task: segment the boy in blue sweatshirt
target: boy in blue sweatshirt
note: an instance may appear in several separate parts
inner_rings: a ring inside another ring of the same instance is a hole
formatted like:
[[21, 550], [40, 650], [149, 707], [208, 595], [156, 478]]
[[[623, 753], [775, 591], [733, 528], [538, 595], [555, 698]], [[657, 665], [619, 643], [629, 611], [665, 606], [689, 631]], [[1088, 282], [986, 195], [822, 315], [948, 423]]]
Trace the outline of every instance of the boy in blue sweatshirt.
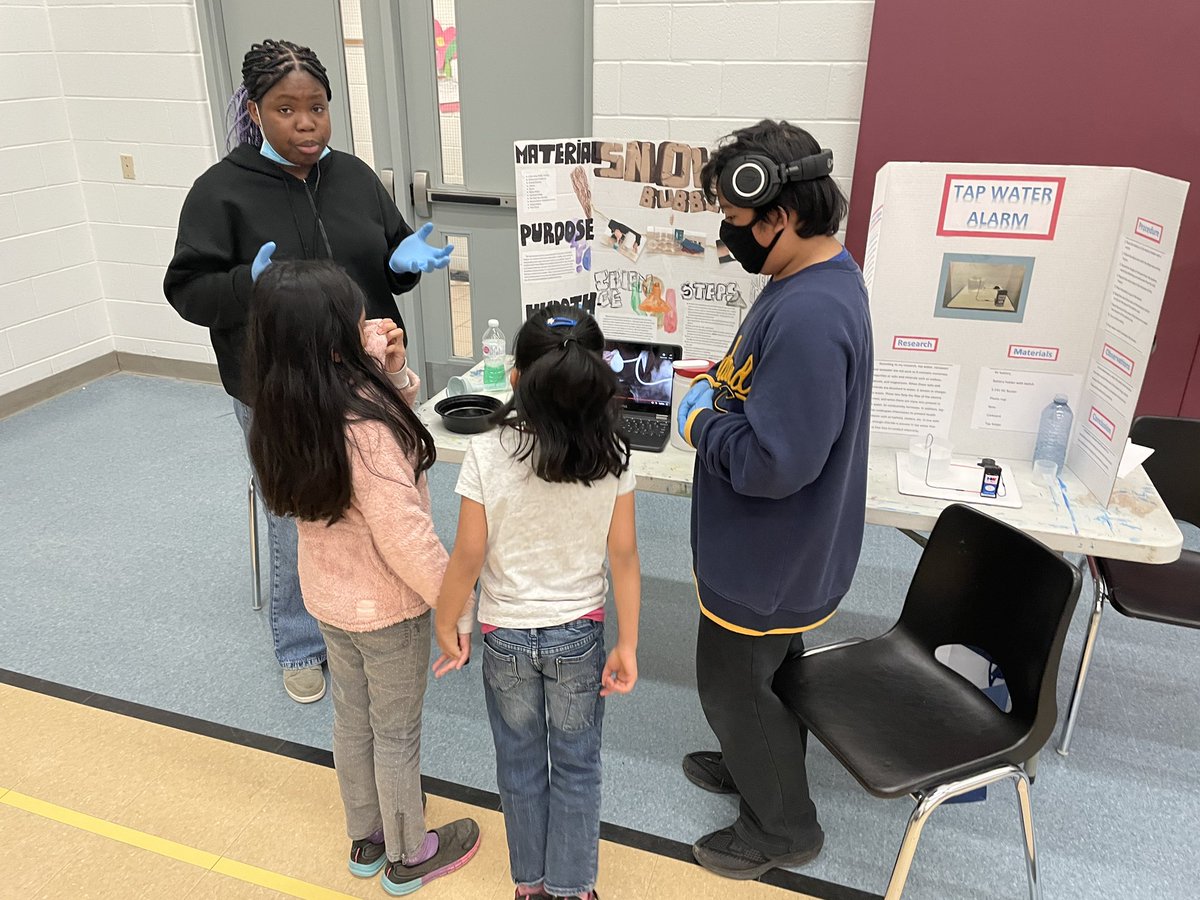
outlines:
[[698, 839], [692, 850], [699, 864], [730, 878], [752, 879], [777, 866], [798, 866], [815, 859], [824, 843], [805, 772], [806, 731], [772, 688], [776, 673], [803, 652], [803, 634], [829, 620], [849, 588], [861, 548], [864, 526], [873, 352], [867, 297], [859, 267], [835, 238], [848, 204], [831, 176], [833, 158], [805, 130], [768, 119], [733, 134], [712, 156], [700, 176], [706, 193], [722, 205], [721, 239], [747, 271], [771, 276], [722, 361], [694, 384], [680, 407], [678, 428], [696, 449], [691, 528], [693, 562], [701, 611], [696, 654], [699, 698], [722, 751], [690, 753], [684, 760], [684, 774], [703, 789], [741, 795], [740, 815], [733, 825]]

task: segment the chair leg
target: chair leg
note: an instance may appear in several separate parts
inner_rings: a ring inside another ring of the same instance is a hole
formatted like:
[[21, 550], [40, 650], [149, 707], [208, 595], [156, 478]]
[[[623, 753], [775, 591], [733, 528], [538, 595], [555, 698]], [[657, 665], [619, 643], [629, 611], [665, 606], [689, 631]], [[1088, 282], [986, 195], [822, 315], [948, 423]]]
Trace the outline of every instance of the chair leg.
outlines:
[[917, 797], [918, 801], [910, 816], [885, 894], [885, 900], [899, 900], [906, 884], [923, 827], [931, 814], [941, 801], [932, 802], [930, 795]]
[[1017, 792], [1023, 831], [1023, 845], [1027, 871], [1030, 900], [1041, 900], [1042, 894], [1037, 862], [1030, 795], [1030, 782], [1026, 775], [1018, 769], [1013, 776], [1014, 784]]
[[253, 474], [249, 480], [248, 491], [249, 542], [252, 581], [252, 609], [257, 611], [262, 609], [258, 531], [258, 512], [255, 480]]
[[1083, 691], [1094, 649], [1102, 615], [1108, 594], [1108, 586], [1093, 559], [1089, 556], [1088, 561], [1092, 575], [1095, 594], [1093, 608], [1066, 719], [1063, 727], [1057, 751], [1064, 758], [1068, 755], [1075, 725], [1081, 703]]
[[[954, 797], [1009, 778], [1017, 779], [1020, 783], [1018, 792], [1024, 789], [1026, 793], [1022, 797], [1022, 813], [1027, 824], [1026, 837], [1026, 859], [1032, 885], [1036, 874], [1033, 854], [1032, 820], [1028, 814], [1028, 782], [1022, 770], [1018, 766], [1006, 765], [962, 780], [941, 785], [922, 795], [914, 795], [917, 803], [910, 817], [883, 900], [900, 900], [909, 874], [923, 827], [935, 809]], [[1040, 893], [1032, 899], [1040, 900]]]

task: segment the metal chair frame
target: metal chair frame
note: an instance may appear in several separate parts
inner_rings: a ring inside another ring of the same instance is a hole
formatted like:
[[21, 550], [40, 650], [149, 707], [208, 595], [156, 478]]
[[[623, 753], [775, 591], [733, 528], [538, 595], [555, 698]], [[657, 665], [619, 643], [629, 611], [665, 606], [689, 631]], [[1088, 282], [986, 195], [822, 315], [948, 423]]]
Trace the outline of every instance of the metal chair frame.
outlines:
[[256, 611], [262, 609], [262, 602], [260, 572], [259, 536], [256, 480], [252, 473], [249, 480], [247, 492], [248, 502], [249, 538], [250, 559], [252, 580], [252, 609]]

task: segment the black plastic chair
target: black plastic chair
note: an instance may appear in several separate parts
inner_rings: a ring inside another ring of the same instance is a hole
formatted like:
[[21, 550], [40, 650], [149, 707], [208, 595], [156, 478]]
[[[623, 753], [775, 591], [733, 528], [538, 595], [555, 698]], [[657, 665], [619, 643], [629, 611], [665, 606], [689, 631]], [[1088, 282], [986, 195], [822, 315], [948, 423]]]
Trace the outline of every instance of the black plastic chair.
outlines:
[[[1200, 552], [1184, 549], [1178, 561], [1167, 564], [1150, 564], [1088, 557], [1095, 590], [1092, 613], [1070, 705], [1058, 748], [1060, 755], [1068, 754], [1103, 611], [1106, 604], [1128, 617], [1200, 629]], [[1144, 462], [1144, 468], [1165, 504], [1175, 518], [1200, 527], [1200, 477], [1195, 470], [1200, 457], [1200, 420], [1144, 416], [1134, 421], [1129, 435], [1136, 444], [1152, 448], [1155, 452]]]
[[[885, 895], [888, 900], [901, 897], [924, 824], [935, 809], [948, 799], [1005, 779], [1015, 781], [1023, 827], [1030, 898], [1040, 898], [1028, 779], [1022, 766], [1038, 753], [1053, 732], [1056, 719], [1055, 684], [1067, 627], [1080, 590], [1080, 573], [1060, 556], [1026, 534], [969, 507], [953, 504], [940, 514], [912, 579], [900, 618], [889, 632], [872, 640], [812, 649], [777, 677], [776, 690], [812, 733], [870, 793], [885, 799], [911, 795], [916, 800]], [[1012, 710], [1006, 714], [976, 687], [934, 657], [939, 646], [963, 644], [985, 652], [1002, 669], [1011, 698]]]

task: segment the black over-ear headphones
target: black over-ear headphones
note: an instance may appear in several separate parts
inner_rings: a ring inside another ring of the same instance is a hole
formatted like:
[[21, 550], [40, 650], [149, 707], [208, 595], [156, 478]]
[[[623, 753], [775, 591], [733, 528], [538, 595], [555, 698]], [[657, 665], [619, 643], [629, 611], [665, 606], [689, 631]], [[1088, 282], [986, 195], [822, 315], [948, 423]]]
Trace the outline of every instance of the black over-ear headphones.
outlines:
[[724, 199], [735, 206], [753, 208], [766, 205], [777, 197], [785, 183], [814, 180], [831, 174], [833, 167], [833, 150], [825, 149], [817, 153], [783, 165], [763, 154], [749, 153], [734, 157], [722, 170], [718, 180], [718, 185]]

